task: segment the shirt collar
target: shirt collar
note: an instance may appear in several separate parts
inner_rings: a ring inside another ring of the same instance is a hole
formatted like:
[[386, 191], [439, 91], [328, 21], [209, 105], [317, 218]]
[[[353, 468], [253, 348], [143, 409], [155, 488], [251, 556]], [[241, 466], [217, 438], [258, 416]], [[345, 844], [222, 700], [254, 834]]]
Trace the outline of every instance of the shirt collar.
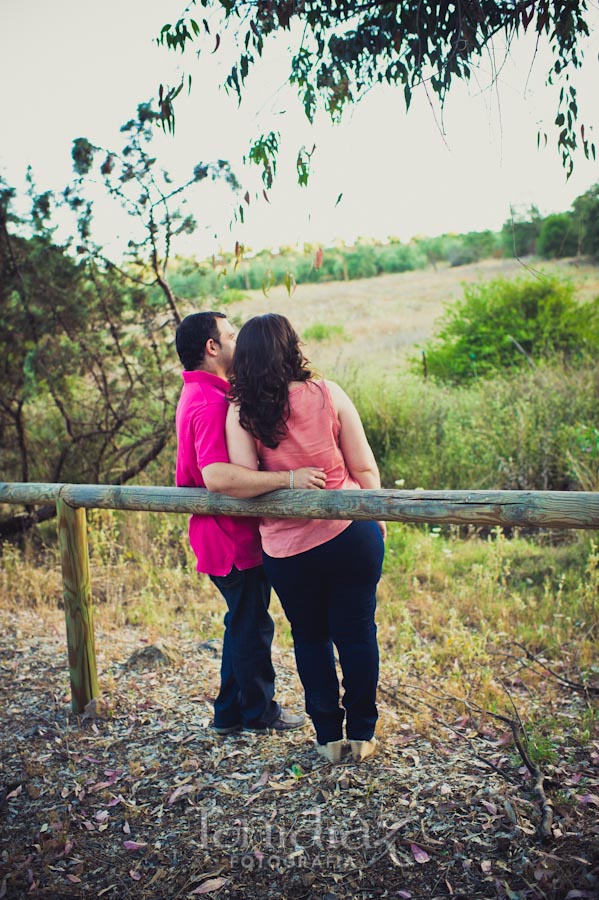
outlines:
[[225, 393], [228, 393], [230, 389], [229, 381], [216, 375], [203, 370], [198, 370], [188, 371], [186, 370], [182, 372], [182, 377], [185, 384], [201, 383], [213, 386]]

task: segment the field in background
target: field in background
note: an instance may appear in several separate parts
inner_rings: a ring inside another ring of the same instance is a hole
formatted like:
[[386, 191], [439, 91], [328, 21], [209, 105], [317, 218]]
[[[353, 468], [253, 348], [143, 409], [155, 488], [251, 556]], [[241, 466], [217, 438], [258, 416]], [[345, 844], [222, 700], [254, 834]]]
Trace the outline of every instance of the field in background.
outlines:
[[361, 368], [385, 370], [405, 364], [407, 354], [430, 337], [446, 305], [461, 298], [464, 284], [499, 278], [513, 278], [540, 272], [557, 273], [574, 280], [578, 297], [583, 300], [599, 295], [599, 268], [588, 264], [577, 265], [575, 260], [554, 262], [520, 262], [514, 259], [488, 259], [469, 265], [450, 267], [445, 264], [424, 270], [382, 275], [372, 279], [299, 285], [290, 296], [283, 285], [274, 287], [265, 294], [261, 291], [247, 291], [244, 301], [232, 303], [227, 312], [242, 322], [253, 315], [276, 312], [286, 315], [301, 335], [318, 324], [330, 327], [341, 326], [344, 334], [333, 334], [329, 340], [305, 339], [305, 352], [315, 367], [332, 379], [358, 362]]

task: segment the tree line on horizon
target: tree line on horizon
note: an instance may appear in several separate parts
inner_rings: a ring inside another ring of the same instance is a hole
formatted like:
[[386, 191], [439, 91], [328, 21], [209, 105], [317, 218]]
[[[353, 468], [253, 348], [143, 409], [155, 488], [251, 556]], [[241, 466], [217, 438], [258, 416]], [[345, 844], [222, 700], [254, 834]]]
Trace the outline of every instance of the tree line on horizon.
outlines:
[[385, 241], [362, 237], [352, 245], [341, 242], [326, 246], [306, 242], [302, 248], [288, 246], [262, 249], [256, 252], [237, 245], [234, 251], [203, 260], [181, 256], [173, 260], [171, 279], [175, 292], [186, 298], [218, 297], [225, 302], [240, 298], [246, 290], [268, 290], [276, 284], [285, 284], [290, 292], [297, 284], [363, 279], [385, 274], [412, 271], [438, 265], [461, 266], [488, 258], [537, 256], [548, 260], [577, 256], [599, 261], [599, 182], [575, 199], [570, 210], [543, 217], [535, 205], [513, 214], [498, 231], [487, 230], [462, 233], [445, 233], [434, 237], [417, 236], [406, 242], [391, 236]]

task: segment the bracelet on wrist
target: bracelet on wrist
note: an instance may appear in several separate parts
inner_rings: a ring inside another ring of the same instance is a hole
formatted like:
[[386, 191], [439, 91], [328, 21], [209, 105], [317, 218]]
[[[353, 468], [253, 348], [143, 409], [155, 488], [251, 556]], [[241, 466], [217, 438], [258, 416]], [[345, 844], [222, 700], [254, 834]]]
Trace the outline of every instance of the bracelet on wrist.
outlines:
[[292, 489], [294, 488], [294, 472], [293, 470], [289, 470], [289, 488]]

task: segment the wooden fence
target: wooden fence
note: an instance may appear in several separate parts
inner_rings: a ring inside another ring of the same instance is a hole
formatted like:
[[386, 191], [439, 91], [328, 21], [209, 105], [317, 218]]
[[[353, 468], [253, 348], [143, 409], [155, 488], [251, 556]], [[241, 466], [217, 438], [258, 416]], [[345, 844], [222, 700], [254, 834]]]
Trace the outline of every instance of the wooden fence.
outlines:
[[485, 491], [441, 491], [349, 490], [343, 491], [281, 490], [247, 500], [238, 500], [201, 489], [148, 486], [119, 486], [31, 483], [0, 483], [0, 503], [29, 505], [55, 503], [57, 507], [72, 703], [74, 712], [82, 712], [91, 699], [100, 695], [96, 667], [92, 601], [85, 508], [103, 508], [213, 515], [360, 520], [381, 520], [417, 523], [520, 527], [599, 529], [599, 493], [579, 492]]

